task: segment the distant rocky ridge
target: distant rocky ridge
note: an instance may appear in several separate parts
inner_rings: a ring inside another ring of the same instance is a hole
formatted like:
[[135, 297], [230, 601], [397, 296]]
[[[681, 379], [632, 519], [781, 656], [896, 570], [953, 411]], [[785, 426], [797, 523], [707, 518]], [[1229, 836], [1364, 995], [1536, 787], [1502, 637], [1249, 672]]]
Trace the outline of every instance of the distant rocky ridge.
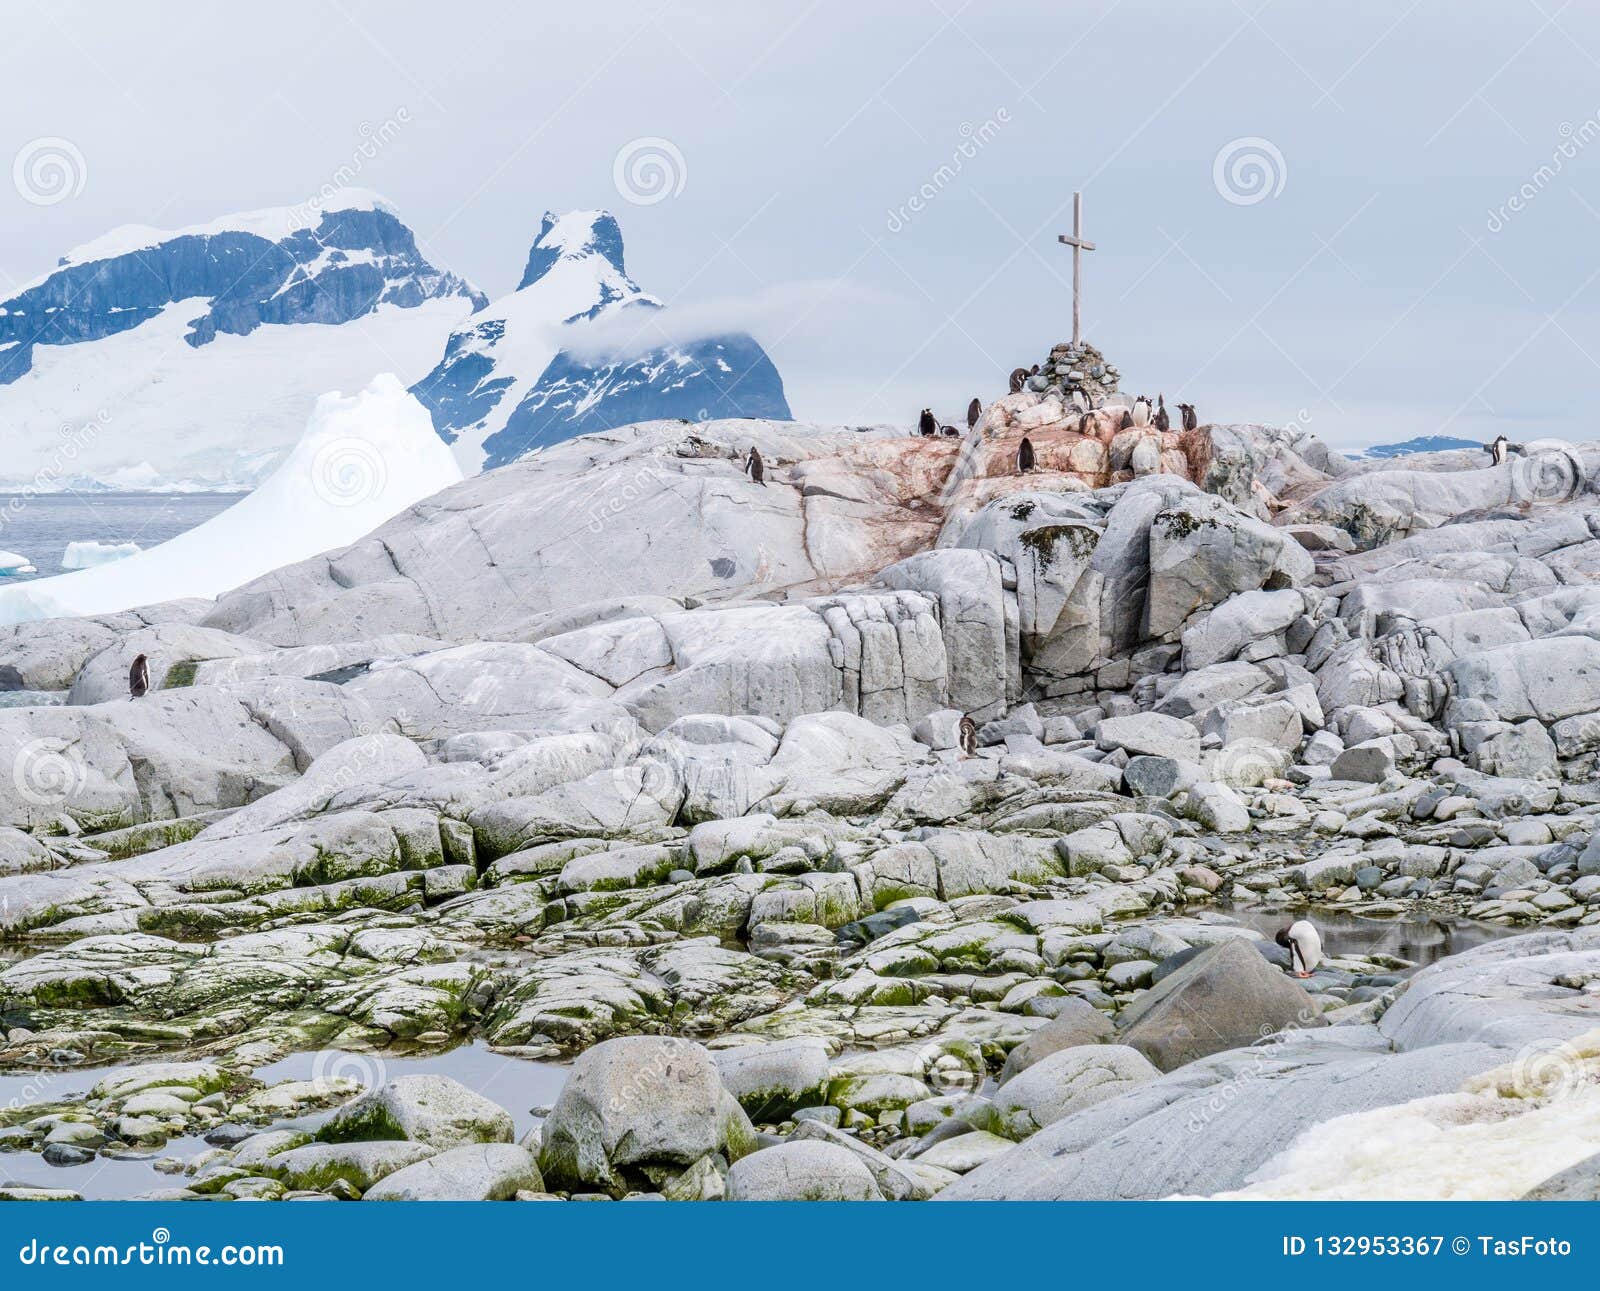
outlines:
[[1371, 458], [1395, 458], [1416, 454], [1465, 449], [1482, 450], [1480, 442], [1444, 435], [1421, 436], [1395, 443], [1370, 445], [1357, 454], [1351, 454], [1352, 459]]
[[205, 301], [205, 310], [189, 318], [184, 343], [198, 349], [224, 334], [244, 336], [264, 325], [341, 324], [391, 304], [406, 309], [440, 296], [464, 296], [480, 307], [485, 303], [465, 282], [432, 266], [420, 255], [411, 232], [380, 200], [352, 191], [303, 228], [286, 219], [277, 227], [257, 230], [250, 217], [236, 217], [202, 229], [151, 233], [147, 244], [129, 230], [70, 254], [58, 269], [13, 295], [0, 310], [0, 385], [14, 383], [32, 368], [36, 347], [92, 341], [136, 328], [178, 301]]
[[[0, 678], [42, 702], [0, 712], [0, 962], [0, 1062], [136, 1062], [80, 1099], [37, 1100], [0, 1124], [19, 1196], [51, 1193], [35, 1162], [215, 1130], [226, 1148], [183, 1162], [161, 1196], [834, 1198], [1580, 1195], [1596, 1178], [1593, 981], [1600, 973], [1600, 525], [1592, 520], [1600, 447], [1546, 444], [1504, 465], [1445, 454], [1427, 465], [1346, 462], [1305, 432], [1242, 424], [1123, 430], [1120, 405], [1082, 412], [1049, 388], [996, 397], [964, 439], [765, 421], [649, 422], [570, 440], [427, 498], [351, 546], [278, 570], [216, 599], [0, 630]], [[260, 1082], [253, 1072], [288, 1053], [333, 1047], [435, 1054], [471, 1038], [514, 1058], [571, 1059], [563, 1091], [519, 1144], [505, 1110], [454, 1083]], [[1408, 1154], [1381, 1154], [1385, 1117], [1428, 1129], [1443, 1161], [1494, 1135], [1493, 1167], [1419, 1174]], [[1423, 967], [1371, 933], [1398, 917], [1498, 940]], [[1268, 935], [1295, 914], [1323, 923], [1326, 958], [1303, 980]], [[154, 690], [130, 703], [125, 680], [134, 655], [147, 656]], [[752, 446], [767, 463], [763, 485], [742, 469]], [[314, 1132], [286, 1122], [337, 1107]]]

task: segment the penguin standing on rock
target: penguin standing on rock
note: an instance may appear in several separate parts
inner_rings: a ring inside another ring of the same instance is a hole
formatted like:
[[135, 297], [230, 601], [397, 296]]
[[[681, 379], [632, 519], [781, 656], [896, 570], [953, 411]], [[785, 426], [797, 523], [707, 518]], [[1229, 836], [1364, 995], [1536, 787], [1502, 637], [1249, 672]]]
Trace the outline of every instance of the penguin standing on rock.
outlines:
[[1150, 424], [1151, 408], [1147, 397], [1140, 395], [1132, 407], [1132, 418], [1133, 426], [1137, 428], [1145, 428]]
[[1031, 473], [1035, 466], [1035, 451], [1030, 439], [1024, 435], [1019, 446], [1017, 460], [1017, 468], [1019, 473]]
[[981, 416], [982, 408], [980, 400], [975, 397], [970, 401], [967, 411], [967, 423], [969, 431], [974, 429]]
[[1013, 370], [1010, 379], [1010, 393], [1014, 394], [1022, 391], [1029, 378], [1039, 373], [1040, 369], [1039, 364], [1035, 364], [1030, 368], [1018, 368]]
[[764, 487], [764, 465], [763, 460], [756, 447], [752, 445], [745, 466], [745, 472], [749, 475], [753, 482]]
[[150, 687], [150, 677], [147, 656], [141, 652], [133, 659], [129, 672], [130, 699], [137, 699], [146, 695]]
[[975, 756], [977, 751], [977, 727], [970, 715], [963, 715], [959, 724], [959, 744], [963, 756], [970, 757]]
[[1491, 456], [1493, 464], [1497, 466], [1502, 465], [1507, 461], [1509, 442], [1506, 436], [1500, 434], [1489, 444], [1484, 446], [1485, 451]]
[[1170, 428], [1170, 417], [1164, 403], [1164, 394], [1159, 394], [1158, 399], [1158, 406], [1153, 419], [1153, 425], [1158, 432], [1166, 433]]
[[935, 437], [938, 430], [938, 424], [930, 409], [924, 408], [921, 412], [918, 423], [918, 434], [923, 437]]
[[1194, 405], [1181, 403], [1178, 405], [1181, 416], [1181, 423], [1183, 431], [1193, 431], [1197, 429], [1197, 420]]
[[1322, 957], [1322, 947], [1319, 932], [1309, 920], [1301, 919], [1282, 929], [1276, 935], [1275, 940], [1278, 945], [1290, 950], [1291, 970], [1297, 978], [1310, 978]]

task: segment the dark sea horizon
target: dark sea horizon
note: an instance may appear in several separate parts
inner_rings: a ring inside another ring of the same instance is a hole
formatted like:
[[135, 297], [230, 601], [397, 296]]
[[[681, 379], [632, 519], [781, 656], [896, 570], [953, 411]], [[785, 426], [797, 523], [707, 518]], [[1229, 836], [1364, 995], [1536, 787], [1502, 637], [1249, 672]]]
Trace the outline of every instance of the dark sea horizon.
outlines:
[[38, 572], [0, 577], [0, 586], [64, 573], [62, 561], [68, 542], [91, 541], [105, 544], [135, 542], [146, 551], [206, 521], [248, 495], [241, 493], [104, 493], [69, 492], [32, 495], [0, 492], [0, 550], [26, 555]]

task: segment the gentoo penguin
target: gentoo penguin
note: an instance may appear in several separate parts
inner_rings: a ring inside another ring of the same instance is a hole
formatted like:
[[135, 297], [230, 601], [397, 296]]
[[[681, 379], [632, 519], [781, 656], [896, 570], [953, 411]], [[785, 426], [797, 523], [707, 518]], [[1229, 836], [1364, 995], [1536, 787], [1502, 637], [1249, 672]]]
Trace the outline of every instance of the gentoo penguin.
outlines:
[[967, 423], [969, 431], [974, 429], [981, 416], [982, 410], [981, 401], [975, 397], [970, 401], [967, 411]]
[[1020, 367], [1012, 371], [1009, 381], [1009, 392], [1013, 394], [1021, 392], [1024, 384], [1030, 374], [1028, 369]]
[[1186, 431], [1192, 431], [1197, 429], [1197, 418], [1193, 405], [1180, 403], [1178, 406], [1180, 410], [1182, 429]]
[[944, 437], [958, 438], [961, 437], [961, 433], [957, 427], [945, 425], [941, 427], [940, 433]]
[[938, 427], [937, 422], [930, 409], [924, 408], [919, 416], [918, 429], [919, 435], [923, 437], [934, 437], [937, 433]]
[[1133, 428], [1133, 419], [1130, 411], [1124, 410], [1118, 427], [1119, 431], [1127, 430]]
[[130, 698], [135, 699], [143, 697], [150, 689], [150, 677], [147, 656], [142, 653], [137, 655], [130, 666], [129, 675]]
[[763, 460], [756, 446], [751, 447], [745, 466], [745, 471], [755, 483], [764, 487], [764, 465]]
[[1153, 425], [1158, 432], [1166, 433], [1170, 428], [1170, 417], [1164, 403], [1164, 394], [1159, 394], [1158, 399], [1158, 406], [1153, 419]]
[[963, 715], [959, 724], [959, 741], [962, 754], [968, 757], [975, 756], [977, 749], [977, 730], [976, 725], [970, 716]]
[[1278, 932], [1275, 938], [1277, 944], [1291, 951], [1291, 968], [1297, 978], [1309, 978], [1322, 958], [1320, 934], [1309, 920], [1300, 919]]
[[1135, 401], [1132, 407], [1132, 421], [1134, 427], [1143, 428], [1150, 424], [1151, 410], [1147, 397], [1141, 395]]
[[1500, 434], [1489, 444], [1484, 446], [1485, 451], [1490, 455], [1494, 466], [1502, 465], [1507, 461], [1509, 442], [1506, 436]]
[[1028, 473], [1033, 471], [1035, 464], [1035, 455], [1034, 448], [1029, 438], [1024, 436], [1019, 446], [1017, 461], [1017, 468], [1020, 473]]

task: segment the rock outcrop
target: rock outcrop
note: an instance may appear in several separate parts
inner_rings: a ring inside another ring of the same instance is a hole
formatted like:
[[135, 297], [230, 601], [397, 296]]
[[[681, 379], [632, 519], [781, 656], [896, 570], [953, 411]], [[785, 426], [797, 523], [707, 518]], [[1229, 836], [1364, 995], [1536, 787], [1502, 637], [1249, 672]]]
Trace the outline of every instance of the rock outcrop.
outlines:
[[[1553, 1046], [1565, 1068], [1588, 1072], [1600, 951], [1600, 551], [1583, 481], [1552, 493], [1550, 464], [1584, 465], [1586, 450], [1422, 469], [1340, 461], [1305, 433], [1241, 425], [1131, 429], [1103, 358], [1062, 352], [1043, 387], [996, 398], [964, 440], [758, 422], [650, 423], [575, 440], [446, 490], [360, 540], [222, 596], [83, 621], [30, 623], [0, 633], [0, 683], [44, 701], [0, 711], [0, 1064], [122, 1064], [84, 1096], [50, 1093], [0, 1115], [0, 1147], [29, 1167], [213, 1136], [160, 1195], [246, 1197], [1103, 1198], [1316, 1192], [1287, 1148], [1328, 1155], [1337, 1188], [1419, 1187], [1335, 1152], [1341, 1127], [1376, 1117], [1509, 1116], [1506, 1069]], [[273, 1061], [314, 1051], [421, 1063], [390, 1079], [269, 1078]], [[502, 1054], [516, 1095], [456, 1085], [451, 1055], [471, 1041]], [[1270, 934], [1302, 916], [1323, 927], [1324, 959], [1302, 980]], [[559, 1095], [530, 1092], [534, 1060], [568, 1063]], [[1527, 1105], [1560, 1122], [1571, 1091], [1543, 1082]], [[126, 699], [128, 660], [150, 659], [153, 691]], [[7, 1165], [22, 1195], [51, 1194], [46, 1175]], [[741, 471], [751, 445], [768, 463], [763, 485]], [[1021, 435], [1035, 444], [1036, 470], [1016, 469]], [[1503, 1187], [1542, 1185], [1520, 1166]]]

